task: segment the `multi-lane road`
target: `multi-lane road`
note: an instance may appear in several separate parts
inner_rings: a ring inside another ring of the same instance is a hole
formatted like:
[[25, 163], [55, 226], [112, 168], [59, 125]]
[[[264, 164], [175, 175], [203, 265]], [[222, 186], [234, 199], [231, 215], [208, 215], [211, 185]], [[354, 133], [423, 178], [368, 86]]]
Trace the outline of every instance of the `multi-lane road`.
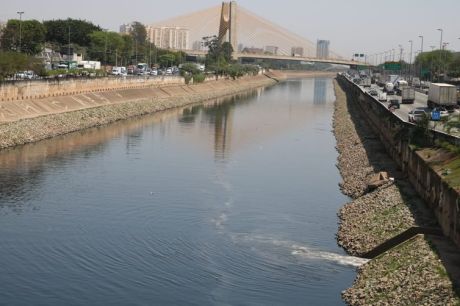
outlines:
[[[415, 94], [415, 100], [413, 104], [400, 104], [400, 108], [395, 110], [394, 114], [404, 121], [408, 122], [408, 113], [416, 108], [420, 109], [424, 109], [427, 114], [430, 114], [431, 109], [427, 107], [427, 103], [428, 97], [426, 94], [416, 91]], [[430, 128], [434, 129], [438, 131], [445, 132], [444, 125], [441, 121], [430, 121]], [[383, 88], [373, 83], [370, 88], [364, 88], [363, 86], [359, 86], [364, 90], [362, 91], [368, 92], [372, 89], [377, 90], [379, 94], [383, 92]], [[389, 101], [392, 99], [398, 99], [401, 103], [401, 97], [396, 95], [387, 95], [387, 102], [380, 101], [378, 102], [387, 107], [389, 106]], [[459, 137], [460, 135], [460, 130], [453, 128], [449, 133], [452, 135]], [[459, 110], [455, 110], [450, 116], [459, 116], [460, 113]], [[378, 96], [374, 96], [374, 98], [378, 101]]]

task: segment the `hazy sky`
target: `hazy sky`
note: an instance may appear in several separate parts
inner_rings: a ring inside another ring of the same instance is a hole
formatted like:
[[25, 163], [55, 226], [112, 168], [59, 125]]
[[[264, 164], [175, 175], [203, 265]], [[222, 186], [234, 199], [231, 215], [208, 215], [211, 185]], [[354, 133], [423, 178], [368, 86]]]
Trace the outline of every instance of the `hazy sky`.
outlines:
[[[448, 49], [460, 51], [460, 0], [390, 0], [382, 1], [360, 0], [325, 0], [321, 1], [299, 0], [239, 0], [238, 4], [258, 15], [270, 20], [312, 41], [319, 38], [331, 40], [331, 49], [348, 58], [355, 52], [371, 54], [378, 53], [395, 48], [402, 44], [406, 52], [410, 49], [409, 39], [414, 41], [414, 52], [420, 49], [421, 43], [419, 35], [425, 36], [424, 50], [429, 50], [431, 45], [439, 48], [440, 32], [435, 29], [444, 28], [444, 41], [449, 42]], [[0, 20], [4, 21], [17, 17], [16, 11], [26, 11], [22, 18], [44, 20], [70, 17], [89, 20], [102, 27], [118, 31], [119, 25], [135, 20], [148, 24], [214, 6], [219, 5], [222, 1], [204, 0], [129, 0], [125, 1], [91, 0], [68, 1], [48, 0], [18, 0], [14, 1], [0, 0]]]

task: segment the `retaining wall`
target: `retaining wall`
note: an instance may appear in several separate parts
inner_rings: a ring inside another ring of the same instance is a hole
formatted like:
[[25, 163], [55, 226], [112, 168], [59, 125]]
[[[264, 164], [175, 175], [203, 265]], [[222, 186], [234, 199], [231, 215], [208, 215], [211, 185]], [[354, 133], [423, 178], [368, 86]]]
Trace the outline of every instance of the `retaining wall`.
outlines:
[[[410, 138], [415, 127], [414, 125], [404, 121], [390, 111], [373, 97], [369, 95], [358, 86], [343, 76], [339, 75], [337, 79], [339, 83], [346, 92], [351, 102], [358, 104], [376, 133], [378, 134], [388, 153], [408, 176], [410, 181], [418, 193], [428, 204], [433, 211], [445, 235], [449, 237], [460, 247], [460, 194], [443, 180], [442, 176], [436, 172], [420, 154], [421, 153], [410, 147]], [[431, 141], [442, 140], [447, 141], [458, 146], [460, 142], [459, 138], [436, 131], [431, 131], [429, 136]]]
[[177, 76], [165, 76], [161, 77], [118, 77], [96, 78], [66, 79], [55, 78], [55, 79], [25, 81], [18, 81], [10, 83], [5, 83], [0, 86], [0, 102], [4, 101], [29, 100], [68, 95], [72, 95], [103, 91], [107, 91], [117, 89], [133, 89], [144, 88], [154, 86], [180, 85], [184, 84], [184, 78]]

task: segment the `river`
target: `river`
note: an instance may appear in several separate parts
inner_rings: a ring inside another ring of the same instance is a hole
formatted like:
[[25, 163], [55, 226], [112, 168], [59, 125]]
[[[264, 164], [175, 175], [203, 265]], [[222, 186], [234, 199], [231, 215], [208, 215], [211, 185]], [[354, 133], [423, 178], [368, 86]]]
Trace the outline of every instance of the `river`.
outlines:
[[361, 260], [346, 255], [336, 244], [337, 212], [348, 200], [339, 190], [340, 175], [336, 167], [335, 139], [332, 133], [332, 118], [335, 98], [332, 79], [317, 78], [292, 80], [247, 94], [121, 122], [0, 152], [0, 304], [5, 305], [342, 305], [340, 292], [351, 285]]

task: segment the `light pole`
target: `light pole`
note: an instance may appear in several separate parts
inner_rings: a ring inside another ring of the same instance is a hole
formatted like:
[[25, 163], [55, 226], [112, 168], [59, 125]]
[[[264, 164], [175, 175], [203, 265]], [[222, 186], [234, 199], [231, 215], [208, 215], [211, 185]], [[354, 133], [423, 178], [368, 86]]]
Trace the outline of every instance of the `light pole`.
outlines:
[[[419, 35], [419, 38], [421, 38], [421, 45], [420, 54], [422, 58], [424, 43], [424, 37], [423, 35]], [[421, 58], [420, 61], [420, 79], [422, 78], [423, 66]]]
[[24, 11], [18, 11], [17, 14], [19, 14], [20, 19], [19, 28], [19, 45], [18, 49], [20, 53], [21, 52], [22, 36], [22, 16], [24, 13]]
[[439, 65], [438, 82], [440, 78], [441, 73], [442, 57], [442, 51], [443, 47], [442, 49], [443, 37], [443, 29], [439, 28], [440, 29], [436, 29], [441, 32], [440, 39], [440, 44], [439, 61]]
[[413, 42], [414, 41], [410, 40], [409, 41], [411, 47], [410, 48], [410, 55], [409, 72], [409, 79], [412, 80], [412, 60], [413, 46]]
[[105, 38], [104, 53], [104, 65], [107, 66], [107, 31], [109, 30], [105, 29], [104, 30], [105, 34]]

